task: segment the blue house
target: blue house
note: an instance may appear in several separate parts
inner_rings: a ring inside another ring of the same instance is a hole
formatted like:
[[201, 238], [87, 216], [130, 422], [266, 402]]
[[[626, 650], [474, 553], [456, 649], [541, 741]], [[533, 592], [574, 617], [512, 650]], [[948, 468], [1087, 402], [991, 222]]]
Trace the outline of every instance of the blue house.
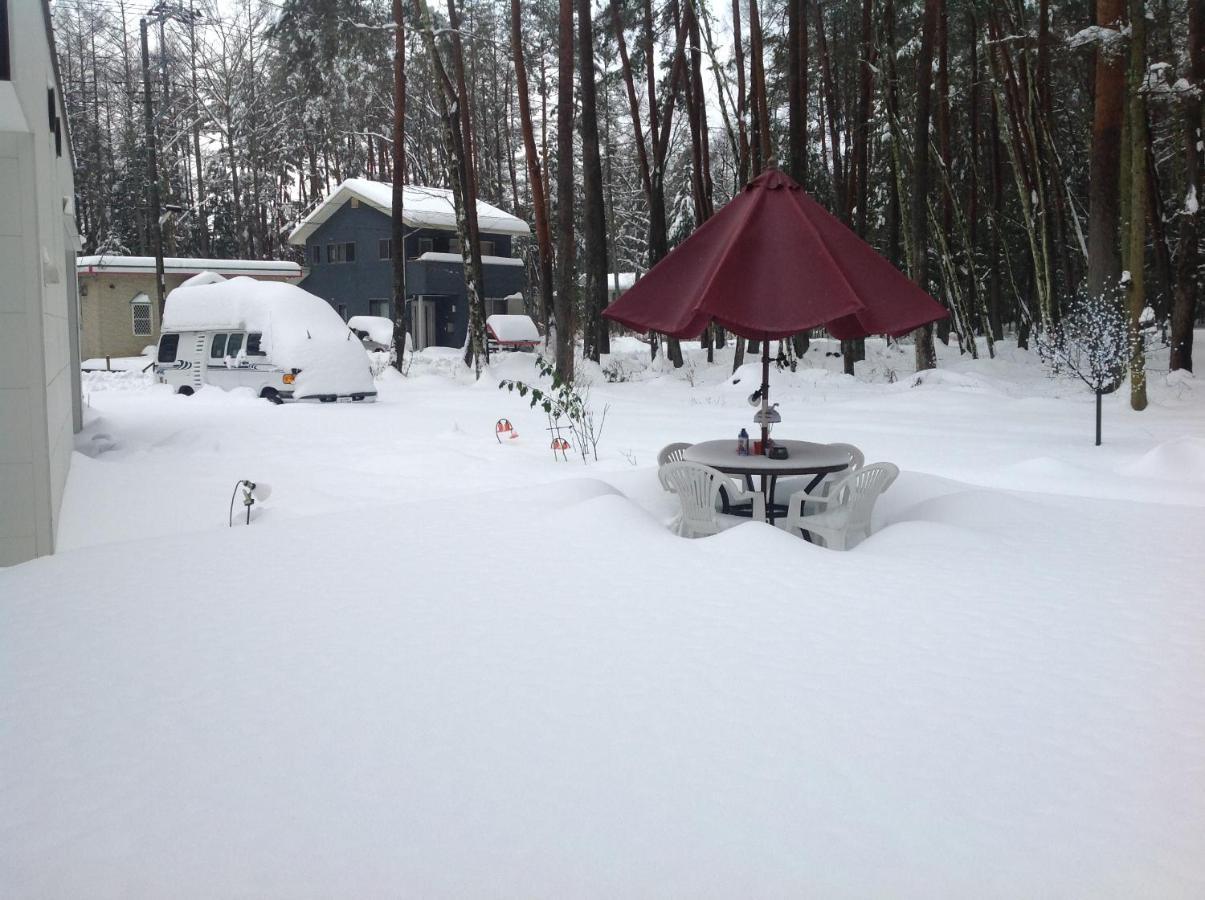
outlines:
[[[345, 319], [355, 315], [394, 316], [392, 298], [392, 184], [355, 178], [346, 180], [293, 230], [288, 242], [305, 248], [307, 272], [299, 286], [327, 300]], [[406, 186], [404, 200], [406, 276], [406, 320], [416, 350], [429, 346], [463, 347], [468, 327], [468, 307], [451, 190], [420, 186]], [[513, 255], [512, 239], [531, 233], [524, 221], [480, 200], [477, 204], [487, 315], [523, 312], [521, 297], [525, 287], [524, 263]]]

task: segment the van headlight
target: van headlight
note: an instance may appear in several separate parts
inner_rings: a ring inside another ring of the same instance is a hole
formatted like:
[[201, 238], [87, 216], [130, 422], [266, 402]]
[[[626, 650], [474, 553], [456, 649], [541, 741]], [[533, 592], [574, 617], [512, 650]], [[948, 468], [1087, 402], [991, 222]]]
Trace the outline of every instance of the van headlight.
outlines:
[[291, 385], [295, 382], [295, 375], [291, 373], [283, 374], [282, 380], [284, 384]]

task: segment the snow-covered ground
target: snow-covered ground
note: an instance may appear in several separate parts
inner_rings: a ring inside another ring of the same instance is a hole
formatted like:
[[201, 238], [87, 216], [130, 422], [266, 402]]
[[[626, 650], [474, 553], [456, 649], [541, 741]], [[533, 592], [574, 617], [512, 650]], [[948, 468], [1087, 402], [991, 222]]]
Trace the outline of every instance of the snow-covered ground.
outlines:
[[[623, 338], [604, 373], [591, 368], [593, 405], [610, 404], [597, 463], [553, 460], [543, 417], [496, 382], [532, 376], [531, 356], [506, 355], [475, 385], [450, 352], [421, 353], [405, 379], [388, 372], [375, 405], [283, 405], [214, 390], [179, 398], [135, 372], [84, 374], [89, 416], [71, 472], [55, 556], [0, 572], [0, 882], [10, 896], [1103, 896], [1200, 897], [1205, 885], [1205, 387], [1153, 367], [1149, 410], [1129, 412], [1124, 393], [1106, 398], [1103, 448], [1092, 446], [1092, 398], [1079, 384], [1047, 380], [1031, 355], [1003, 346], [998, 360], [964, 360], [943, 348], [941, 369], [915, 377], [910, 351], [875, 342], [852, 380], [820, 340], [798, 372], [771, 373], [781, 436], [853, 443], [904, 471], [877, 508], [878, 533], [842, 555], [753, 522], [705, 540], [676, 539], [663, 526], [674, 506], [657, 485], [654, 454], [663, 443], [733, 436], [750, 422], [756, 367], [729, 376], [730, 356], [709, 367], [696, 349], [684, 371], [648, 366], [640, 344]], [[238, 478], [272, 483], [274, 493], [250, 527], [226, 528], [229, 495]], [[499, 445], [493, 423], [507, 417], [520, 435]]]

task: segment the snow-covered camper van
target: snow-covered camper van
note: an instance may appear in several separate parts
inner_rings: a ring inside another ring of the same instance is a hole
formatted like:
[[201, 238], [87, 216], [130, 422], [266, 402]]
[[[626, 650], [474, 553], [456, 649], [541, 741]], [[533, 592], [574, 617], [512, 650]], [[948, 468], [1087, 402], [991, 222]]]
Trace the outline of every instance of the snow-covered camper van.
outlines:
[[156, 380], [173, 386], [179, 394], [191, 394], [209, 384], [226, 389], [245, 387], [270, 400], [371, 401], [377, 396], [364, 347], [329, 304], [295, 285], [236, 277], [228, 280], [212, 273], [200, 273], [167, 295], [155, 366]]

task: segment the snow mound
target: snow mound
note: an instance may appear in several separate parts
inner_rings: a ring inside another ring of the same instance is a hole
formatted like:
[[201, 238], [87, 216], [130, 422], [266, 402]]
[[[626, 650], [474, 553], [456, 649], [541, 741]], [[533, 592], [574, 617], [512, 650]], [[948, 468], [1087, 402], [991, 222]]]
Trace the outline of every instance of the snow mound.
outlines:
[[181, 283], [178, 287], [194, 287], [212, 284], [217, 284], [225, 281], [225, 277], [213, 271], [205, 271], [192, 276]]
[[1182, 437], [1158, 445], [1134, 462], [1122, 468], [1120, 473], [1132, 476], [1190, 482], [1196, 484], [1205, 483], [1205, 439], [1196, 437]]
[[331, 394], [373, 393], [375, 387], [363, 347], [338, 314], [326, 301], [292, 284], [260, 281], [243, 276], [227, 280], [177, 287], [167, 297], [163, 323], [163, 331], [194, 331], [234, 329], [261, 333], [260, 349], [280, 368], [301, 370], [294, 385], [295, 397]]
[[392, 347], [394, 323], [385, 317], [362, 315], [351, 317], [348, 321], [348, 327], [354, 331], [366, 333], [370, 341], [384, 347]]

